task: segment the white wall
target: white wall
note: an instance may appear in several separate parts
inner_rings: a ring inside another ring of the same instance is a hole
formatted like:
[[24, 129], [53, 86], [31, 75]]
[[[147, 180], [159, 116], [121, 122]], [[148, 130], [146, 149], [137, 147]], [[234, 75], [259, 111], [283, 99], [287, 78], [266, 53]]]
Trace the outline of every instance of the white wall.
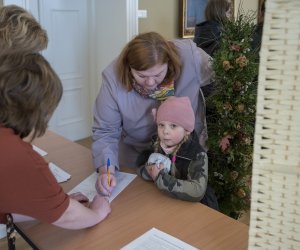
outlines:
[[258, 8], [258, 0], [256, 1], [237, 0], [235, 0], [234, 3], [235, 11], [235, 15], [237, 15], [239, 6], [240, 6], [240, 4], [242, 5], [242, 9], [247, 13], [247, 11], [252, 11], [257, 12]]
[[127, 2], [123, 0], [104, 0], [99, 1], [95, 0], [92, 7], [96, 11], [93, 13], [94, 19], [92, 16], [92, 25], [93, 29], [91, 33], [93, 37], [92, 36], [91, 42], [92, 40], [91, 48], [96, 48], [95, 52], [90, 53], [91, 57], [91, 62], [95, 61], [95, 72], [90, 75], [97, 77], [96, 78], [96, 84], [91, 91], [91, 96], [94, 101], [95, 98], [101, 83], [101, 73], [104, 68], [119, 54], [127, 42], [127, 15], [126, 11], [127, 7]]

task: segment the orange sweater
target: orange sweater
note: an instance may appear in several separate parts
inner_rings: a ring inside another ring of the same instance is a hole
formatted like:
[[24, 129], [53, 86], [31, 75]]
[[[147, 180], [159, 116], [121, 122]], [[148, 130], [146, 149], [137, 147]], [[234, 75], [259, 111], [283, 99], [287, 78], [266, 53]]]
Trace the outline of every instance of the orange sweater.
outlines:
[[5, 223], [5, 213], [14, 213], [26, 215], [37, 219], [46, 223], [51, 223], [57, 220], [67, 208], [69, 204], [69, 197], [64, 192], [50, 171], [47, 162], [37, 153], [32, 149], [32, 145], [22, 140], [19, 136], [14, 134], [13, 130], [8, 128], [0, 127], [0, 223]]

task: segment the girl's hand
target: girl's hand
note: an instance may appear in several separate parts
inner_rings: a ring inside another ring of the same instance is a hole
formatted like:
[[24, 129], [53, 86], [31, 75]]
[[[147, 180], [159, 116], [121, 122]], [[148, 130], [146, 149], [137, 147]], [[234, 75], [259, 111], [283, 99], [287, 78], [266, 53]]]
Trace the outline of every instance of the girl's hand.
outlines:
[[165, 168], [163, 163], [158, 164], [160, 165], [154, 164], [146, 166], [146, 169], [148, 173], [154, 181], [155, 181], [160, 171]]

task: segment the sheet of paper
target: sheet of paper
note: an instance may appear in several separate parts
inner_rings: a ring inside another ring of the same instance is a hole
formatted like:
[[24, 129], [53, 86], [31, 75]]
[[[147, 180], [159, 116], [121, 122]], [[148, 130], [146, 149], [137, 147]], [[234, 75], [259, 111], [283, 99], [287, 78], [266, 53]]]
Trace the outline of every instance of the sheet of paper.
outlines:
[[[87, 196], [89, 199], [91, 201], [97, 193], [96, 188], [95, 190], [95, 185], [98, 175], [99, 174], [95, 172], [84, 180], [70, 191], [69, 194], [77, 192], [80, 192]], [[135, 174], [131, 174], [117, 171], [115, 175], [117, 179], [117, 185], [114, 189], [109, 199], [110, 202], [123, 190], [131, 183], [136, 176]]]
[[5, 238], [7, 234], [6, 231], [6, 225], [4, 224], [0, 224], [0, 239]]
[[48, 154], [47, 152], [41, 149], [34, 145], [32, 145], [34, 150], [40, 154], [42, 156], [44, 156]]
[[170, 235], [155, 228], [152, 228], [152, 229], [148, 231], [127, 245], [120, 249], [123, 250], [137, 250], [141, 249], [148, 250], [155, 250], [159, 249], [168, 250], [194, 250], [198, 249]]
[[64, 182], [71, 178], [71, 175], [66, 172], [56, 165], [54, 163], [50, 162], [49, 164], [49, 168], [52, 173], [56, 179], [58, 183]]

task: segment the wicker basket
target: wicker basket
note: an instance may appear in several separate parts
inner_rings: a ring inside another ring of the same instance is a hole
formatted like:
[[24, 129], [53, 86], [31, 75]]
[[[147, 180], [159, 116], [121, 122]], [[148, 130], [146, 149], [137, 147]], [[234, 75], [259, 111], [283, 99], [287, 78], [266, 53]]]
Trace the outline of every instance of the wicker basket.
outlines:
[[249, 249], [295, 249], [300, 250], [300, 0], [267, 0], [262, 44], [260, 55], [259, 80], [258, 90], [256, 123], [254, 153], [252, 183], [252, 196], [250, 222]]

